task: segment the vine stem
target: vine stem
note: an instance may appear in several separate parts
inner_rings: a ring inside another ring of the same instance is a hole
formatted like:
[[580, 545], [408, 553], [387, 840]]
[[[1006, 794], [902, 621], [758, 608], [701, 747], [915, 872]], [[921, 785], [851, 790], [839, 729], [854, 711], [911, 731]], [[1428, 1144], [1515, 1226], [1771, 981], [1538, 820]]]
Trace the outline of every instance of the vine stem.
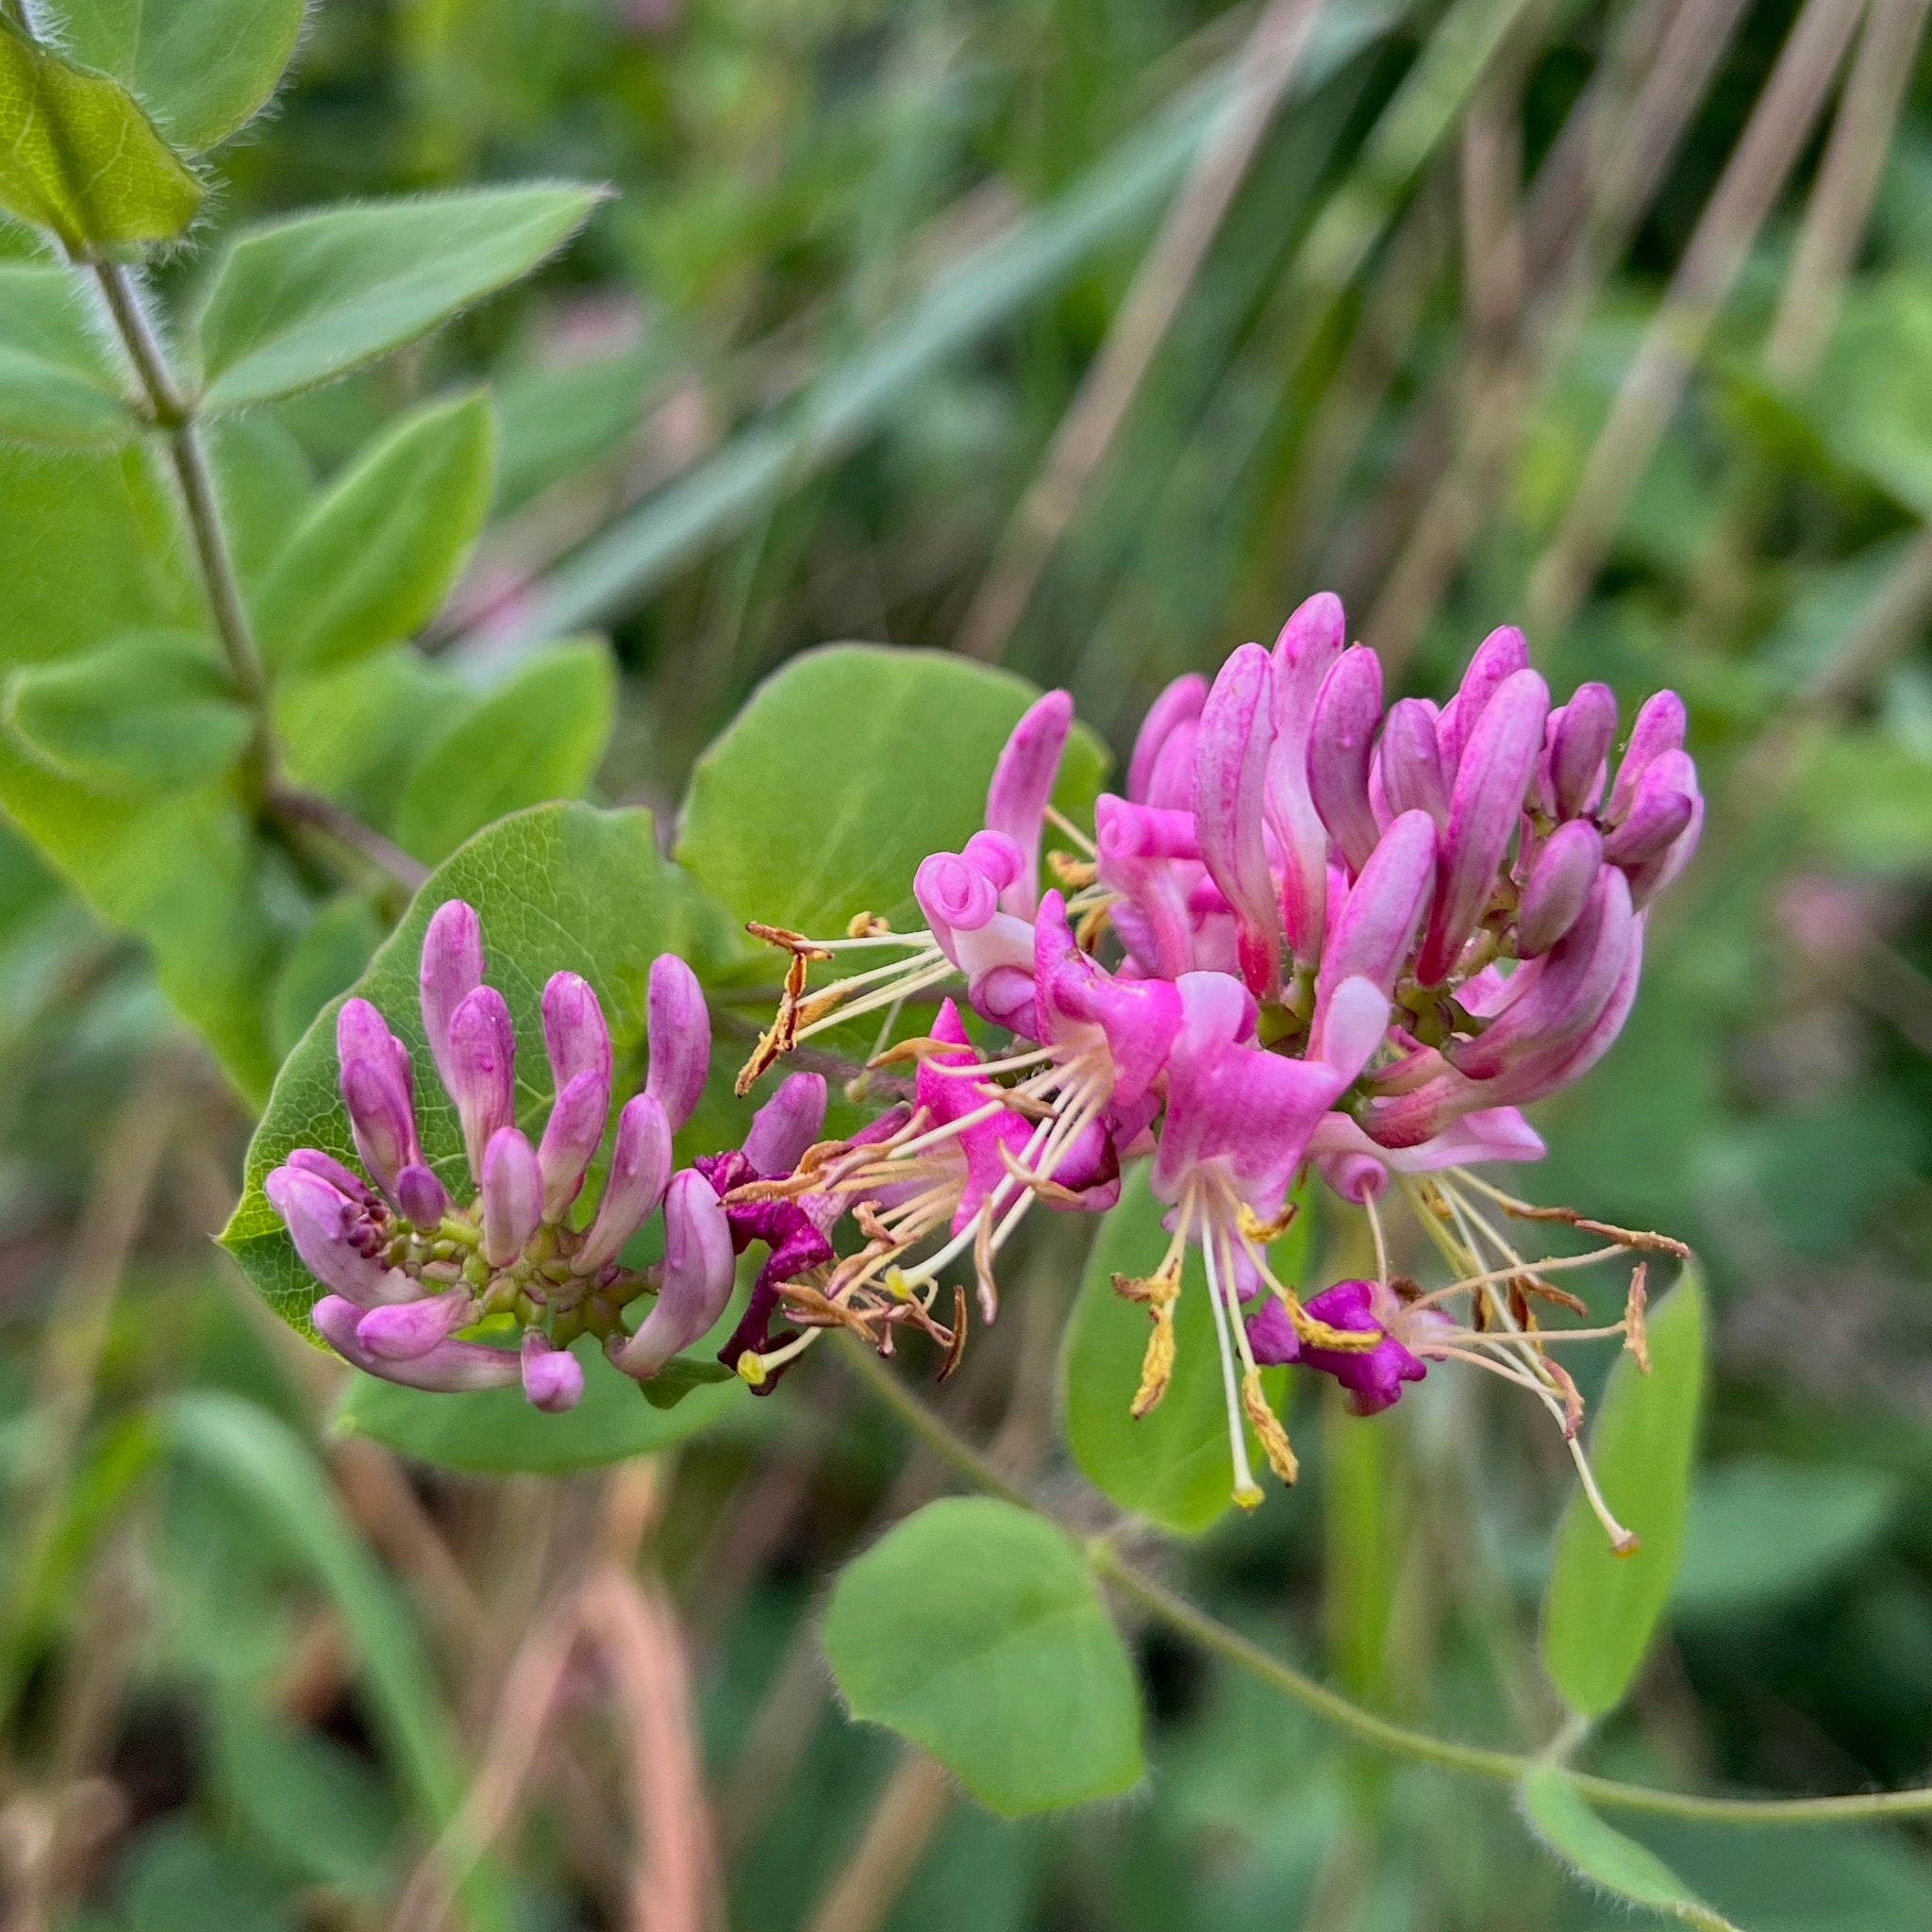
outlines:
[[[1128, 1562], [1106, 1535], [1085, 1540], [1084, 1552], [1094, 1572], [1167, 1628], [1245, 1672], [1371, 1748], [1415, 1762], [1511, 1786], [1572, 1740], [1567, 1734], [1547, 1753], [1524, 1754], [1447, 1740], [1386, 1719], [1291, 1666]], [[1605, 1807], [1724, 1825], [1806, 1825], [1932, 1815], [1932, 1788], [1804, 1798], [1725, 1798], [1676, 1792], [1572, 1771], [1568, 1774], [1580, 1795]], [[1008, 1480], [984, 1454], [952, 1428], [866, 1345], [842, 1331], [834, 1340], [846, 1364], [869, 1391], [919, 1441], [976, 1489], [1036, 1514], [1051, 1515]]]
[[155, 427], [165, 437], [213, 626], [238, 692], [255, 716], [255, 737], [250, 752], [251, 774], [263, 809], [285, 825], [309, 827], [372, 867], [407, 892], [414, 893], [428, 877], [428, 869], [325, 795], [289, 784], [277, 772], [269, 709], [269, 682], [243, 594], [193, 398], [177, 380], [133, 275], [119, 262], [86, 258], [75, 263], [91, 271], [141, 386]]

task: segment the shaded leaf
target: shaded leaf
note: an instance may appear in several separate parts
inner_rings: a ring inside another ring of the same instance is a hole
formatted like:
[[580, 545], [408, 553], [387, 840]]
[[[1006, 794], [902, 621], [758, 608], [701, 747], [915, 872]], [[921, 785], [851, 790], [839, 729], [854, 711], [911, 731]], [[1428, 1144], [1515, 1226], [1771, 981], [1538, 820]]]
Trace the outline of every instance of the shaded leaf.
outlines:
[[399, 348], [472, 304], [528, 273], [569, 240], [596, 205], [597, 192], [566, 185], [465, 191], [329, 209], [243, 231], [216, 268], [197, 324], [207, 408], [233, 408], [307, 389]]
[[990, 1807], [1008, 1817], [1061, 1807], [1129, 1790], [1142, 1774], [1139, 1696], [1131, 1664], [1089, 1569], [1065, 1531], [1032, 1512], [991, 1499], [952, 1499], [929, 1504], [845, 1568], [835, 1586], [824, 1631], [827, 1655], [854, 1717], [887, 1725], [936, 1756]]
[[345, 992], [362, 973], [383, 936], [383, 924], [368, 900], [356, 893], [343, 893], [319, 907], [310, 924], [289, 950], [270, 994], [269, 1039], [278, 1058], [291, 1052], [325, 1004]]
[[59, 268], [24, 262], [0, 262], [0, 437], [67, 447], [95, 447], [125, 442], [140, 435], [141, 424], [122, 394], [116, 372], [87, 311], [91, 293], [77, 275]]
[[1695, 1266], [1687, 1266], [1676, 1287], [1653, 1310], [1648, 1327], [1653, 1374], [1645, 1377], [1628, 1355], [1620, 1357], [1607, 1384], [1589, 1440], [1590, 1456], [1610, 1510], [1642, 1541], [1633, 1555], [1618, 1557], [1581, 1493], [1573, 1493], [1559, 1526], [1544, 1615], [1543, 1657], [1556, 1686], [1576, 1710], [1599, 1717], [1619, 1704], [1641, 1664], [1675, 1577], [1682, 1546], [1704, 1378], [1706, 1309]]

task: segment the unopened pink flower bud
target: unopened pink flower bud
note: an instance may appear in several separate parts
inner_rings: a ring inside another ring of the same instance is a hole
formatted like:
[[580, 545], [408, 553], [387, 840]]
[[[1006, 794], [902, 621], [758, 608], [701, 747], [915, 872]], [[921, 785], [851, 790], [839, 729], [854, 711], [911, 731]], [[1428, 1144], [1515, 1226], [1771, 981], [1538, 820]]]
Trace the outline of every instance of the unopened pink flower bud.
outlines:
[[1640, 709], [1617, 774], [1606, 817], [1610, 824], [1622, 822], [1634, 802], [1638, 783], [1657, 757], [1684, 748], [1689, 718], [1683, 702], [1676, 692], [1667, 690], [1655, 693]]
[[516, 1384], [521, 1373], [517, 1355], [480, 1344], [451, 1340], [441, 1342], [423, 1356], [405, 1361], [389, 1361], [373, 1354], [358, 1338], [361, 1310], [349, 1301], [330, 1295], [318, 1301], [311, 1311], [312, 1324], [333, 1349], [354, 1366], [399, 1385], [435, 1392], [464, 1392]]
[[1290, 949], [1297, 960], [1311, 965], [1318, 958], [1325, 927], [1328, 870], [1328, 836], [1307, 789], [1307, 759], [1315, 700], [1329, 671], [1342, 654], [1345, 642], [1345, 614], [1340, 599], [1325, 591], [1307, 599], [1289, 618], [1272, 652], [1274, 739], [1265, 777], [1266, 819], [1281, 849], [1283, 868], [1279, 911]]
[[1704, 821], [1705, 808], [1694, 763], [1687, 752], [1662, 752], [1652, 761], [1639, 788], [1638, 804], [1626, 824], [1634, 821], [1647, 795], [1677, 796], [1689, 800], [1690, 810], [1684, 824], [1663, 849], [1651, 858], [1626, 864], [1634, 904], [1641, 909], [1678, 877], [1697, 850]]
[[1490, 696], [1464, 746], [1452, 794], [1450, 823], [1443, 845], [1441, 884], [1418, 968], [1418, 978], [1427, 986], [1446, 978], [1481, 918], [1494, 889], [1497, 872], [1521, 816], [1525, 792], [1541, 750], [1548, 706], [1547, 689], [1538, 673], [1523, 669], [1503, 681]]
[[625, 1245], [662, 1199], [673, 1168], [672, 1129], [663, 1105], [649, 1091], [631, 1098], [621, 1113], [603, 1196], [588, 1237], [572, 1262], [575, 1272], [591, 1275], [616, 1259]]
[[1359, 873], [1376, 847], [1378, 829], [1371, 801], [1369, 780], [1375, 738], [1382, 720], [1382, 670], [1375, 654], [1363, 645], [1347, 650], [1329, 672], [1317, 697], [1308, 744], [1308, 778], [1310, 796], [1331, 838], [1354, 873]]
[[1027, 870], [1024, 856], [1017, 842], [1006, 833], [982, 829], [968, 840], [961, 856], [968, 864], [977, 870], [991, 882], [996, 892], [1004, 892], [1021, 881]]
[[541, 1224], [543, 1204], [543, 1186], [536, 1152], [519, 1129], [507, 1125], [492, 1135], [485, 1153], [481, 1181], [484, 1257], [493, 1267], [504, 1268], [518, 1258]]
[[379, 1307], [363, 1316], [357, 1328], [358, 1339], [372, 1355], [389, 1362], [420, 1358], [474, 1319], [474, 1303], [468, 1291], [458, 1288], [447, 1292]]
[[437, 908], [425, 934], [420, 974], [422, 1014], [429, 1046], [439, 1075], [447, 1091], [454, 1092], [449, 1029], [455, 1011], [463, 999], [482, 984], [485, 961], [479, 917], [472, 907], [459, 900], [449, 900]]
[[1074, 703], [1070, 692], [1055, 690], [1039, 698], [1017, 724], [1000, 757], [989, 789], [985, 822], [988, 829], [1011, 837], [1022, 855], [1024, 868], [1020, 878], [1001, 893], [1001, 909], [1030, 919], [1037, 906], [1039, 855], [1044, 822], [1074, 719]]
[[545, 1336], [534, 1328], [525, 1330], [522, 1341], [519, 1359], [524, 1391], [526, 1400], [542, 1413], [555, 1414], [567, 1412], [578, 1404], [586, 1384], [582, 1366], [570, 1351], [554, 1347]]
[[577, 1075], [587, 1073], [600, 1075], [608, 1092], [612, 1075], [612, 1049], [608, 1028], [597, 996], [588, 982], [575, 973], [558, 972], [546, 983], [541, 1006], [547, 1056], [553, 1072], [554, 1091], [559, 1093]]
[[712, 1186], [693, 1169], [677, 1174], [665, 1199], [665, 1250], [658, 1298], [634, 1336], [611, 1347], [611, 1358], [620, 1369], [641, 1380], [649, 1378], [675, 1356], [703, 1337], [721, 1317], [730, 1298], [735, 1276], [734, 1252], [726, 1214]]
[[291, 1151], [285, 1163], [288, 1167], [317, 1175], [325, 1180], [352, 1201], [364, 1208], [375, 1207], [377, 1198], [362, 1177], [333, 1158], [317, 1149], [304, 1147]]
[[358, 1239], [366, 1209], [320, 1174], [291, 1163], [275, 1169], [265, 1179], [264, 1191], [285, 1224], [300, 1258], [316, 1280], [363, 1308], [412, 1296], [419, 1291], [406, 1276], [365, 1250], [367, 1244]]
[[824, 1124], [828, 1096], [824, 1076], [808, 1072], [790, 1074], [755, 1116], [742, 1148], [758, 1176], [774, 1177], [791, 1174], [805, 1153], [820, 1137]]
[[609, 1106], [610, 1089], [608, 1072], [592, 1069], [578, 1073], [567, 1081], [556, 1098], [536, 1156], [542, 1184], [542, 1219], [550, 1224], [559, 1222], [578, 1194], [591, 1163], [604, 1138]]
[[1607, 754], [1614, 740], [1618, 717], [1617, 700], [1608, 686], [1595, 681], [1579, 687], [1558, 713], [1553, 714], [1548, 736], [1548, 759], [1556, 816], [1568, 821], [1594, 808], [1604, 784]]
[[984, 870], [959, 854], [935, 853], [923, 859], [914, 878], [914, 896], [935, 937], [950, 951], [956, 933], [979, 931], [991, 922], [999, 908], [999, 888]]
[[399, 1173], [418, 1158], [415, 1124], [408, 1098], [385, 1048], [384, 1060], [355, 1057], [341, 1061], [341, 1088], [357, 1149], [370, 1174], [386, 1194], [393, 1196]]
[[1196, 747], [1194, 810], [1203, 862], [1235, 913], [1241, 976], [1257, 997], [1272, 993], [1280, 982], [1280, 923], [1266, 846], [1263, 815], [1273, 728], [1270, 658], [1260, 646], [1247, 643], [1229, 656], [1214, 683], [1202, 715]]
[[678, 956], [667, 953], [655, 959], [650, 972], [647, 1000], [649, 1060], [646, 1091], [657, 1099], [673, 1133], [683, 1127], [699, 1102], [708, 1072], [711, 1043], [709, 1017], [703, 991], [691, 968]]
[[1493, 630], [1473, 655], [1457, 694], [1443, 709], [1437, 724], [1444, 776], [1453, 787], [1457, 772], [1476, 727], [1493, 694], [1508, 680], [1529, 667], [1528, 641], [1518, 627], [1505, 625]]
[[1449, 797], [1437, 740], [1435, 709], [1425, 699], [1405, 698], [1391, 706], [1378, 752], [1380, 778], [1391, 812], [1397, 815], [1417, 809], [1428, 813], [1440, 830], [1448, 825]]
[[1208, 680], [1195, 672], [1174, 679], [1154, 701], [1145, 715], [1130, 758], [1125, 796], [1137, 804], [1151, 803], [1150, 791], [1163, 747], [1176, 729], [1198, 719], [1205, 705], [1208, 690]]
[[1351, 890], [1329, 932], [1317, 982], [1317, 1010], [1310, 1052], [1320, 1055], [1326, 1008], [1336, 988], [1352, 977], [1365, 978], [1385, 996], [1391, 992], [1429, 908], [1436, 883], [1438, 839], [1435, 823], [1426, 811], [1407, 810], [1391, 824]]
[[1543, 844], [1535, 860], [1521, 898], [1517, 924], [1517, 954], [1520, 958], [1534, 958], [1549, 951], [1572, 927], [1582, 911], [1605, 856], [1603, 840], [1592, 824], [1578, 817], [1559, 826]]
[[465, 996], [455, 1008], [449, 1026], [449, 1069], [445, 1075], [446, 1088], [457, 1106], [472, 1174], [481, 1183], [484, 1155], [492, 1136], [514, 1121], [515, 1034], [508, 1005], [494, 988], [480, 986]]
[[403, 1216], [421, 1229], [434, 1229], [440, 1225], [449, 1207], [447, 1191], [433, 1170], [419, 1161], [405, 1167], [398, 1177], [395, 1190], [397, 1206]]

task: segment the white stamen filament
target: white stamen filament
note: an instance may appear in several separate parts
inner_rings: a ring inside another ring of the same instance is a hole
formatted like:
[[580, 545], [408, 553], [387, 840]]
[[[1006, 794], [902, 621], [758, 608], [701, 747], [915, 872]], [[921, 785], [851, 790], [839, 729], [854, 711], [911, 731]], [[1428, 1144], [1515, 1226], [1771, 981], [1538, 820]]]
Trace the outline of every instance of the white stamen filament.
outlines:
[[1233, 1498], [1245, 1507], [1252, 1507], [1262, 1498], [1247, 1457], [1244, 1418], [1241, 1410], [1221, 1282], [1215, 1256], [1216, 1243], [1210, 1235], [1201, 1245], [1208, 1276], [1210, 1306], [1215, 1323], [1228, 1418], [1230, 1444], [1235, 1480]]

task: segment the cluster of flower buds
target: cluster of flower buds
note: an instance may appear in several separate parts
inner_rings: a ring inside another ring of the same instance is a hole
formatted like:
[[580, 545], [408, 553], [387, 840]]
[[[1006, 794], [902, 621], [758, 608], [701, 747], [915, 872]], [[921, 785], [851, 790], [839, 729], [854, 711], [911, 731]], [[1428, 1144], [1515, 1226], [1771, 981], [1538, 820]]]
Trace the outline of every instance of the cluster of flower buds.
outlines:
[[[486, 981], [481, 923], [471, 906], [453, 900], [439, 908], [425, 933], [421, 970], [421, 1020], [436, 1073], [460, 1124], [465, 1172], [457, 1190], [425, 1158], [419, 1137], [411, 1054], [371, 1003], [352, 998], [340, 1010], [337, 1031], [341, 1096], [365, 1178], [321, 1150], [296, 1149], [264, 1184], [304, 1263], [327, 1291], [312, 1308], [313, 1325], [338, 1353], [362, 1370], [411, 1388], [446, 1392], [521, 1384], [529, 1402], [549, 1413], [570, 1409], [581, 1396], [585, 1377], [569, 1345], [586, 1331], [600, 1338], [617, 1367], [643, 1380], [714, 1324], [729, 1299], [735, 1273], [730, 1226], [717, 1192], [697, 1170], [674, 1173], [673, 1138], [694, 1109], [708, 1075], [711, 1036], [705, 999], [690, 966], [671, 954], [655, 960], [647, 986], [649, 1068], [645, 1086], [618, 1111], [602, 1192], [591, 1216], [572, 1214], [607, 1136], [614, 1091], [609, 1027], [592, 988], [575, 973], [558, 973], [541, 994], [542, 1036], [556, 1098], [535, 1146], [516, 1124], [517, 1041], [508, 1002]], [[663, 1260], [639, 1272], [622, 1265], [625, 1244], [661, 1208]], [[514, 1351], [462, 1333], [505, 1328], [505, 1317], [522, 1333]], [[624, 1326], [625, 1308], [646, 1293], [656, 1298], [634, 1334]]]
[[[1680, 699], [1665, 691], [1641, 708], [1612, 775], [1618, 704], [1607, 686], [1588, 684], [1555, 709], [1520, 630], [1491, 633], [1445, 706], [1412, 697], [1385, 708], [1383, 670], [1372, 650], [1348, 646], [1340, 601], [1322, 594], [1296, 610], [1273, 649], [1242, 645], [1213, 679], [1181, 677], [1153, 705], [1132, 755], [1124, 795], [1101, 797], [1091, 840], [1051, 807], [1074, 708], [1064, 691], [1041, 698], [1013, 732], [991, 784], [984, 827], [958, 852], [927, 857], [914, 880], [924, 930], [896, 934], [867, 915], [828, 939], [753, 927], [791, 955], [781, 1008], [741, 1077], [740, 1091], [812, 1034], [882, 1012], [880, 1062], [917, 1061], [914, 1093], [853, 1141], [810, 1146], [791, 1174], [713, 1173], [734, 1218], [757, 1208], [776, 1237], [766, 1301], [741, 1327], [729, 1358], [758, 1387], [828, 1325], [855, 1327], [883, 1348], [901, 1321], [925, 1324], [957, 1359], [966, 1303], [956, 1288], [950, 1324], [933, 1314], [941, 1272], [970, 1253], [984, 1319], [996, 1312], [995, 1258], [1033, 1203], [1087, 1212], [1113, 1203], [1124, 1165], [1144, 1157], [1173, 1240], [1149, 1275], [1116, 1282], [1154, 1321], [1136, 1414], [1159, 1402], [1174, 1367], [1174, 1310], [1189, 1249], [1200, 1251], [1220, 1341], [1238, 1498], [1256, 1502], [1243, 1419], [1284, 1480], [1295, 1459], [1260, 1384], [1261, 1367], [1294, 1360], [1338, 1378], [1363, 1412], [1388, 1407], [1431, 1360], [1462, 1357], [1535, 1390], [1574, 1441], [1580, 1405], [1528, 1303], [1584, 1306], [1541, 1277], [1569, 1262], [1526, 1263], [1479, 1208], [1478, 1192], [1514, 1216], [1537, 1213], [1463, 1172], [1471, 1162], [1535, 1160], [1543, 1145], [1519, 1110], [1580, 1078], [1618, 1037], [1638, 991], [1647, 907], [1691, 858], [1703, 810]], [[1379, 1269], [1303, 1301], [1268, 1258], [1307, 1169], [1371, 1214]], [[1376, 1204], [1394, 1184], [1410, 1198], [1458, 1279], [1432, 1295], [1391, 1274]], [[928, 1034], [891, 1043], [906, 1004], [961, 985], [973, 1012], [1011, 1039], [981, 1054], [947, 998]], [[1672, 1241], [1584, 1223], [1610, 1239], [1594, 1258]], [[1641, 1268], [1624, 1320], [1610, 1328], [1641, 1354]], [[883, 961], [815, 987], [815, 965]], [[1064, 839], [1042, 891], [1042, 839], [1051, 824]], [[841, 1255], [832, 1237], [848, 1215], [861, 1242]], [[799, 1332], [770, 1332], [780, 1307]], [[735, 1218], [735, 1239], [771, 1239]]]

